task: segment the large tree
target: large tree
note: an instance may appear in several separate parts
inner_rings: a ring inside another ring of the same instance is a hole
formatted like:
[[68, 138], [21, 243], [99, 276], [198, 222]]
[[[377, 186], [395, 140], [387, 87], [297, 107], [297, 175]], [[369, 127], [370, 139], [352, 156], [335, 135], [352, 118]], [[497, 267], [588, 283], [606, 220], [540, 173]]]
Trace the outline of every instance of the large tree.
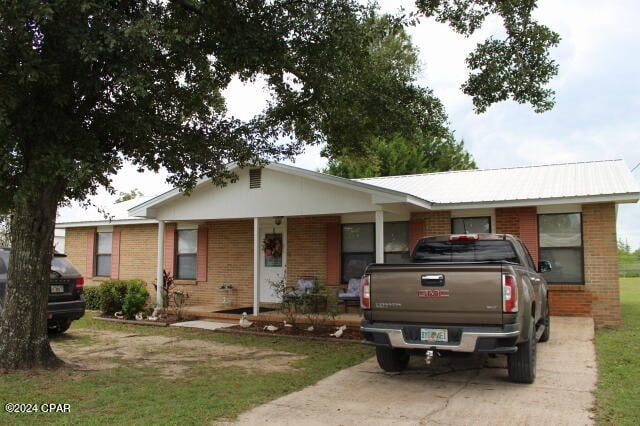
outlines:
[[444, 137], [436, 136], [427, 136], [418, 131], [412, 139], [400, 136], [374, 138], [365, 148], [364, 153], [354, 154], [347, 153], [330, 159], [326, 168], [322, 172], [347, 178], [357, 178], [400, 175], [455, 170], [463, 170], [477, 167], [470, 154], [465, 150], [463, 141], [457, 142], [451, 132]]
[[[350, 146], [339, 147], [340, 153], [328, 146], [322, 153], [329, 158], [328, 166], [323, 172], [347, 178], [356, 178], [421, 173], [474, 168], [475, 164], [470, 155], [464, 148], [464, 143], [456, 141], [451, 131], [447, 130], [446, 117], [442, 114], [435, 117], [441, 121], [427, 130], [416, 128], [414, 133], [409, 137], [396, 134], [375, 137]], [[389, 16], [373, 16], [364, 22], [365, 30], [379, 36], [370, 40], [371, 61], [382, 75], [387, 70], [393, 70], [393, 77], [412, 82], [416, 80], [420, 71], [419, 50], [414, 44], [404, 27], [398, 27]], [[439, 101], [430, 91], [426, 90], [421, 93], [425, 104], [437, 105]]]
[[[224, 165], [233, 160], [241, 166], [290, 156], [309, 143], [325, 143], [336, 153], [377, 136], [393, 134], [409, 137], [418, 129], [435, 133], [444, 113], [440, 103], [424, 94], [427, 90], [394, 75], [393, 67], [382, 73], [371, 59], [371, 40], [379, 35], [363, 30], [363, 23], [372, 16], [372, 8], [350, 0], [177, 0], [86, 1], [76, 0], [5, 0], [0, 5], [0, 208], [13, 211], [11, 234], [12, 251], [5, 297], [0, 320], [0, 367], [12, 369], [60, 365], [49, 345], [46, 332], [46, 307], [56, 208], [65, 199], [83, 199], [105, 185], [126, 159], [142, 169], [156, 170], [163, 165], [170, 172], [170, 182], [188, 191], [199, 178], [207, 177], [219, 185], [234, 177]], [[530, 102], [539, 110], [550, 107], [551, 94], [542, 88], [556, 70], [547, 58], [552, 39], [540, 45], [540, 38], [549, 35], [531, 28], [530, 13], [535, 1], [460, 1], [418, 1], [419, 10], [469, 34], [486, 13], [502, 14], [516, 53], [497, 45], [498, 56], [490, 46], [480, 47], [470, 67], [480, 69], [466, 90], [480, 102], [478, 108], [506, 98]], [[272, 98], [264, 113], [244, 122], [227, 115], [222, 92], [236, 76], [244, 81], [264, 77]], [[483, 68], [508, 67], [507, 72], [482, 78]], [[409, 18], [394, 18], [395, 25], [404, 25]], [[445, 14], [451, 6], [465, 13]]]

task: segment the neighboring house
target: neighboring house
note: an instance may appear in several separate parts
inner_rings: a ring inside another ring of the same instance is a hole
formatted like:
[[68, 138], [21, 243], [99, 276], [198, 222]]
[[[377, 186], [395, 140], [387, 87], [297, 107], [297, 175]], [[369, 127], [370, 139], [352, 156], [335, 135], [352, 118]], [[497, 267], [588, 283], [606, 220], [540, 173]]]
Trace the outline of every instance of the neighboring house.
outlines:
[[[66, 252], [90, 282], [110, 278], [141, 278], [151, 283], [163, 268], [175, 276], [180, 286], [188, 286], [190, 305], [211, 312], [230, 297], [234, 305], [247, 307], [276, 302], [268, 282], [284, 275], [291, 285], [301, 276], [315, 276], [324, 285], [337, 286], [360, 274], [369, 262], [406, 262], [413, 244], [422, 236], [451, 233], [494, 232], [516, 234], [526, 243], [534, 260], [549, 260], [554, 268], [545, 274], [549, 283], [552, 315], [594, 316], [597, 325], [614, 325], [620, 322], [616, 233], [616, 204], [638, 202], [640, 189], [623, 161], [618, 160], [489, 170], [477, 170], [350, 180], [279, 164], [271, 164], [262, 169], [236, 169], [239, 180], [222, 188], [202, 180], [188, 197], [175, 189], [147, 201], [133, 200], [118, 208], [131, 206], [127, 215], [116, 216], [110, 221], [98, 218], [58, 222], [57, 227], [66, 229]], [[224, 284], [232, 284], [233, 290], [219, 288]]]

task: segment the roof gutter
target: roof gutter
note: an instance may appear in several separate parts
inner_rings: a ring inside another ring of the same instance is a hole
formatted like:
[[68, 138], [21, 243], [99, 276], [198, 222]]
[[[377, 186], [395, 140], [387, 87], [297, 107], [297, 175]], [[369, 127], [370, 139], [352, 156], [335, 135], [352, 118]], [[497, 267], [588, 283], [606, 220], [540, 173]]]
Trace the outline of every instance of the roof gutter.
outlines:
[[621, 194], [594, 196], [566, 197], [558, 198], [536, 199], [511, 200], [499, 201], [481, 201], [465, 203], [433, 203], [431, 209], [435, 211], [450, 210], [476, 209], [481, 208], [502, 208], [550, 205], [575, 204], [602, 203], [606, 202], [623, 203], [637, 203], [640, 199], [640, 193], [629, 193], [627, 194]]

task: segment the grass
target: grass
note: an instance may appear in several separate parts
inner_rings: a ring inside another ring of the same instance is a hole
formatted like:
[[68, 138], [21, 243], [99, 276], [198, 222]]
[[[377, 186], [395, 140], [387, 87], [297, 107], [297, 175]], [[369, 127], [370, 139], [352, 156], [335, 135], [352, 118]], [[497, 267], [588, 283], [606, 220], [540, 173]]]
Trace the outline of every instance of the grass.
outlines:
[[[219, 368], [214, 358], [192, 363], [185, 373], [169, 376], [155, 367], [143, 366], [131, 360], [120, 360], [116, 368], [98, 371], [81, 371], [66, 369], [51, 371], [19, 372], [0, 375], [0, 424], [160, 424], [206, 424], [216, 420], [232, 419], [252, 407], [306, 387], [335, 372], [358, 363], [374, 354], [370, 348], [360, 345], [304, 341], [271, 337], [221, 334], [198, 330], [131, 326], [93, 321], [87, 318], [73, 323], [72, 328], [124, 331], [138, 335], [160, 335], [176, 337], [180, 339], [194, 339], [288, 352], [306, 357], [293, 363], [293, 369], [277, 372], [254, 371], [239, 367]], [[48, 403], [71, 404], [71, 413], [31, 413], [9, 414], [2, 408], [7, 403]], [[57, 338], [59, 343], [69, 347], [94, 344], [91, 338], [74, 339], [62, 336]]]
[[623, 326], [617, 329], [600, 329], [596, 334], [596, 347], [598, 363], [598, 383], [596, 392], [597, 408], [597, 423], [603, 425], [640, 425], [640, 278], [620, 278], [621, 310], [623, 321]]

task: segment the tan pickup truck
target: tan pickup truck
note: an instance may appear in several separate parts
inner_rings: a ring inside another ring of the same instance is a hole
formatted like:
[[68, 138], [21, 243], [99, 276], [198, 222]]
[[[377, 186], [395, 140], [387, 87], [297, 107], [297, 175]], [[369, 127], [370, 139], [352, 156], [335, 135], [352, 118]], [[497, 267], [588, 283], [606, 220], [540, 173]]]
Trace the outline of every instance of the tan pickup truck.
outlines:
[[429, 364], [434, 356], [445, 355], [449, 352], [478, 352], [507, 354], [509, 379], [517, 382], [532, 383], [536, 378], [536, 343], [548, 340], [550, 335], [548, 298], [546, 281], [540, 273], [550, 269], [549, 263], [543, 261], [536, 267], [525, 245], [516, 237], [506, 234], [467, 234], [429, 237], [419, 240], [412, 253], [412, 264], [370, 264], [366, 270], [361, 287], [362, 329], [366, 344], [375, 345], [378, 364], [386, 371], [402, 371], [407, 365], [411, 354], [421, 353]]

